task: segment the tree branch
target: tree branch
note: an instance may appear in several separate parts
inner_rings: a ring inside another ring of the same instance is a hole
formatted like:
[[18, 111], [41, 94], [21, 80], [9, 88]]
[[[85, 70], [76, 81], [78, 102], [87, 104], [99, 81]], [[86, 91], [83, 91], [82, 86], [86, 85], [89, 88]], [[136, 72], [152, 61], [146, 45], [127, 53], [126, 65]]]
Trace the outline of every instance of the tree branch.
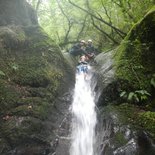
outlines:
[[115, 27], [106, 21], [98, 17], [89, 11], [79, 6], [72, 2], [70, 1], [72, 0], [68, 0], [69, 2], [70, 3], [74, 6], [83, 11], [87, 13], [93, 17], [94, 18], [102, 22], [112, 28], [117, 32], [123, 37], [127, 36], [126, 35], [126, 33]]
[[63, 47], [69, 44], [74, 44], [80, 42], [76, 40], [77, 41], [72, 41], [64, 42], [59, 44], [60, 47]]
[[41, 2], [41, 0], [38, 0], [35, 10], [36, 10], [37, 13]]
[[86, 24], [86, 20], [88, 15], [86, 15], [82, 26], [80, 31], [79, 32], [77, 37], [77, 41], [78, 41], [81, 35], [84, 30]]
[[104, 31], [96, 25], [92, 16], [91, 17], [93, 26], [98, 30], [101, 32], [112, 41], [116, 44], [119, 44], [116, 40], [112, 38], [109, 34]]
[[119, 4], [117, 0], [117, 2], [114, 0], [113, 1], [116, 5], [120, 7], [123, 13], [123, 14], [127, 14], [129, 18], [135, 22], [134, 18], [128, 11], [130, 8], [131, 10], [131, 4], [130, 6], [129, 0], [127, 3], [129, 7], [129, 9], [124, 8], [124, 6], [121, 0], [119, 0]]
[[[104, 9], [105, 13], [107, 16], [109, 20], [109, 22], [112, 26], [111, 14], [109, 15], [108, 11], [104, 4], [102, 0], [101, 1], [102, 5]], [[111, 33], [113, 36], [114, 32], [113, 29], [111, 27]]]
[[71, 28], [73, 25], [66, 13], [64, 11], [60, 4], [59, 0], [56, 0], [59, 7], [62, 13], [66, 18], [68, 22], [68, 29], [65, 36], [64, 41], [64, 43], [68, 42], [68, 38]]

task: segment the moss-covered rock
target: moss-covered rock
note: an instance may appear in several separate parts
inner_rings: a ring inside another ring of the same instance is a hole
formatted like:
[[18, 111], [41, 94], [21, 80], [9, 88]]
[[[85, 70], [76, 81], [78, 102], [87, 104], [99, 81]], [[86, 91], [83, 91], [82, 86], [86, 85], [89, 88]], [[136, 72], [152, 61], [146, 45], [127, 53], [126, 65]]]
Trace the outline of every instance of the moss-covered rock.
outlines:
[[142, 111], [144, 112], [139, 112], [138, 115], [137, 119], [138, 118], [136, 122], [140, 127], [141, 125], [141, 129], [142, 128], [146, 131], [148, 131], [152, 137], [155, 137], [155, 112], [147, 111]]
[[102, 134], [100, 134], [100, 138], [98, 139], [102, 139], [101, 146], [102, 153], [108, 155], [113, 153], [118, 155], [121, 154], [149, 154], [153, 155], [155, 150], [154, 143], [153, 145], [155, 129], [154, 128], [154, 114], [150, 112], [146, 112], [137, 106], [126, 103], [119, 105], [109, 105], [104, 107], [101, 112], [100, 125], [102, 125]]
[[[43, 132], [45, 130], [43, 121], [47, 121], [49, 116], [54, 108], [55, 100], [67, 91], [68, 87], [74, 80], [73, 72], [63, 57], [59, 49], [38, 26], [32, 27], [11, 26], [6, 28], [7, 30], [6, 32], [4, 28], [0, 29], [1, 46], [0, 53], [0, 69], [2, 74], [0, 76], [0, 116], [1, 121], [0, 125], [1, 131], [1, 141], [6, 141], [6, 143], [2, 144], [3, 148], [1, 151], [2, 155], [6, 150], [13, 149], [19, 146], [28, 145], [33, 147], [34, 144], [40, 146], [40, 140], [43, 145], [47, 146], [46, 143], [49, 145], [51, 139], [47, 141], [49, 134], [43, 134], [49, 132], [48, 130]], [[36, 125], [36, 121], [31, 121], [34, 119], [38, 119], [37, 124]], [[21, 123], [26, 119], [28, 123]], [[51, 131], [50, 131], [53, 136], [52, 129]], [[15, 126], [18, 124], [18, 127]], [[44, 149], [45, 147], [41, 148]]]
[[[154, 76], [155, 70], [155, 30], [155, 6], [146, 14], [146, 16], [136, 24], [133, 27], [121, 44], [116, 50], [114, 54], [114, 64], [111, 68], [115, 71], [115, 79], [108, 84], [105, 89], [103, 89], [99, 102], [100, 109], [103, 108], [100, 115], [99, 120], [101, 120], [99, 125], [103, 126], [101, 134], [98, 136], [102, 136], [101, 148], [102, 152], [101, 154], [109, 155], [110, 154], [149, 154], [153, 155], [155, 151], [154, 143], [155, 135], [155, 114], [154, 109], [155, 93], [153, 85], [155, 80]], [[104, 59], [101, 59], [101, 69], [107, 71], [106, 60], [104, 63]], [[103, 82], [100, 86], [104, 85], [105, 76], [106, 72], [103, 72]]]
[[26, 25], [24, 26], [31, 25], [37, 25], [38, 23], [38, 21], [36, 13], [32, 8], [29, 3], [25, 2], [27, 1], [15, 0], [1, 0], [0, 5], [0, 26], [4, 26], [12, 24], [17, 25]]
[[[155, 36], [154, 38], [155, 32], [155, 6], [146, 14], [146, 16], [141, 20], [133, 27], [119, 47], [116, 53], [115, 58], [115, 62], [116, 76], [120, 81], [120, 79], [124, 81], [119, 87], [119, 92], [123, 92], [122, 96], [125, 97], [126, 94], [126, 101], [131, 103], [135, 103], [139, 102], [140, 105], [145, 106], [145, 110], [141, 110], [141, 109], [132, 105], [122, 105], [117, 107], [119, 112], [125, 114], [122, 118], [128, 123], [133, 125], [137, 130], [137, 128], [141, 130], [146, 131], [154, 138], [155, 136], [155, 127], [154, 129], [155, 124], [154, 119], [155, 119], [154, 106], [154, 89], [150, 82], [155, 72], [155, 51], [154, 53], [155, 47]], [[147, 105], [143, 104], [147, 102]], [[149, 97], [149, 100], [145, 100], [148, 99]], [[147, 93], [150, 92], [150, 94]], [[135, 95], [135, 100], [134, 98]]]
[[119, 119], [122, 123], [123, 124], [130, 124], [130, 127], [131, 125], [133, 129], [137, 130], [141, 130], [145, 131], [151, 135], [154, 140], [155, 136], [155, 113], [153, 112], [144, 110], [137, 106], [125, 103], [118, 106], [110, 106], [109, 109], [116, 112]]
[[116, 53], [115, 59], [116, 61], [115, 65], [116, 65], [116, 77], [128, 81], [130, 86], [135, 90], [141, 89], [150, 91], [151, 90], [151, 86], [150, 81], [152, 77], [152, 76], [155, 72], [155, 62], [154, 64], [155, 56], [155, 51], [154, 53], [155, 47], [155, 30], [154, 32], [155, 26], [155, 8], [154, 6], [142, 20], [141, 20], [133, 27], [119, 47]]
[[[26, 15], [25, 19], [20, 20], [21, 15], [14, 14], [14, 16], [8, 12], [8, 16], [2, 15], [0, 18], [0, 25], [2, 17], [6, 21], [13, 16], [13, 20], [18, 22], [16, 24], [8, 25], [9, 21], [0, 27], [0, 131], [1, 129], [0, 138], [0, 154], [4, 155], [11, 151], [15, 152], [20, 155], [24, 152], [27, 154], [45, 154], [45, 150], [50, 150], [52, 141], [56, 135], [54, 132], [58, 127], [63, 115], [59, 110], [56, 110], [56, 104], [61, 103], [60, 108], [67, 108], [66, 102], [58, 101], [58, 97], [60, 97], [67, 92], [74, 82], [74, 73], [64, 58], [58, 46], [44, 32], [42, 28], [40, 28], [36, 21], [34, 26], [30, 18], [29, 13]], [[12, 5], [20, 9], [29, 10], [33, 9], [24, 7], [30, 7], [25, 1], [21, 2], [18, 0], [14, 0], [12, 4], [12, 1], [1, 1], [0, 6], [8, 7]]]

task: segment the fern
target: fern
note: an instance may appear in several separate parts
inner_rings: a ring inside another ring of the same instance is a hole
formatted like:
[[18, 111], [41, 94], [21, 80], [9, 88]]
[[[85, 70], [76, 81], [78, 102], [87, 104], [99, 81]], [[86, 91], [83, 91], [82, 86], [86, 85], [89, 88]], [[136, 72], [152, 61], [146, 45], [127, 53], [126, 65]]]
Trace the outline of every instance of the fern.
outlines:
[[130, 101], [138, 102], [142, 101], [147, 100], [149, 96], [150, 96], [152, 95], [145, 90], [135, 90], [137, 91], [126, 93], [128, 92], [124, 91], [120, 93], [120, 97], [127, 99], [125, 100], [132, 102]]
[[121, 92], [120, 97], [124, 97], [127, 93], [128, 92], [125, 91]]
[[11, 66], [14, 71], [15, 69], [15, 71], [19, 69], [19, 66], [17, 64], [13, 63], [12, 66]]
[[0, 74], [1, 76], [5, 76], [5, 73], [4, 72], [0, 70]]
[[128, 95], [128, 96], [127, 100], [131, 101], [132, 100], [134, 96], [134, 92], [130, 92]]
[[153, 77], [150, 82], [153, 87], [155, 87], [155, 79]]

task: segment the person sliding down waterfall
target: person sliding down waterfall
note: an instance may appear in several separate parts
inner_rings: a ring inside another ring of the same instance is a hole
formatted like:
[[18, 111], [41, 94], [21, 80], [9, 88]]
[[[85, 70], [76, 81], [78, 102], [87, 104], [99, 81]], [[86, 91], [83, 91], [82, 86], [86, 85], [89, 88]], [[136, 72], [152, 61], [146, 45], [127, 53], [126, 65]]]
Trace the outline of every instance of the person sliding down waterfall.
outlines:
[[80, 57], [80, 61], [78, 62], [77, 69], [77, 73], [79, 74], [83, 73], [81, 74], [84, 74], [84, 77], [85, 81], [88, 73], [88, 64], [87, 59], [85, 55], [83, 55]]

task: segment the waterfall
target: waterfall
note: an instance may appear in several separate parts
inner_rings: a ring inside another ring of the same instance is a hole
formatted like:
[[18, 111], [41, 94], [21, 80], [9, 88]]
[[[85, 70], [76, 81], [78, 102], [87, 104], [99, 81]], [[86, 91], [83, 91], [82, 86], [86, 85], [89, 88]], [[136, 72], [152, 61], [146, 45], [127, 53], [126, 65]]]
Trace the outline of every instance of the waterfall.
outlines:
[[94, 155], [95, 134], [95, 128], [97, 120], [96, 119], [95, 105], [94, 98], [94, 93], [92, 89], [91, 88], [91, 79], [87, 80], [83, 77], [85, 76], [81, 74], [82, 75], [76, 75], [76, 81], [74, 93], [72, 107], [71, 105], [72, 116], [73, 114], [72, 123], [72, 131], [71, 135], [72, 139], [71, 142], [70, 155]]

